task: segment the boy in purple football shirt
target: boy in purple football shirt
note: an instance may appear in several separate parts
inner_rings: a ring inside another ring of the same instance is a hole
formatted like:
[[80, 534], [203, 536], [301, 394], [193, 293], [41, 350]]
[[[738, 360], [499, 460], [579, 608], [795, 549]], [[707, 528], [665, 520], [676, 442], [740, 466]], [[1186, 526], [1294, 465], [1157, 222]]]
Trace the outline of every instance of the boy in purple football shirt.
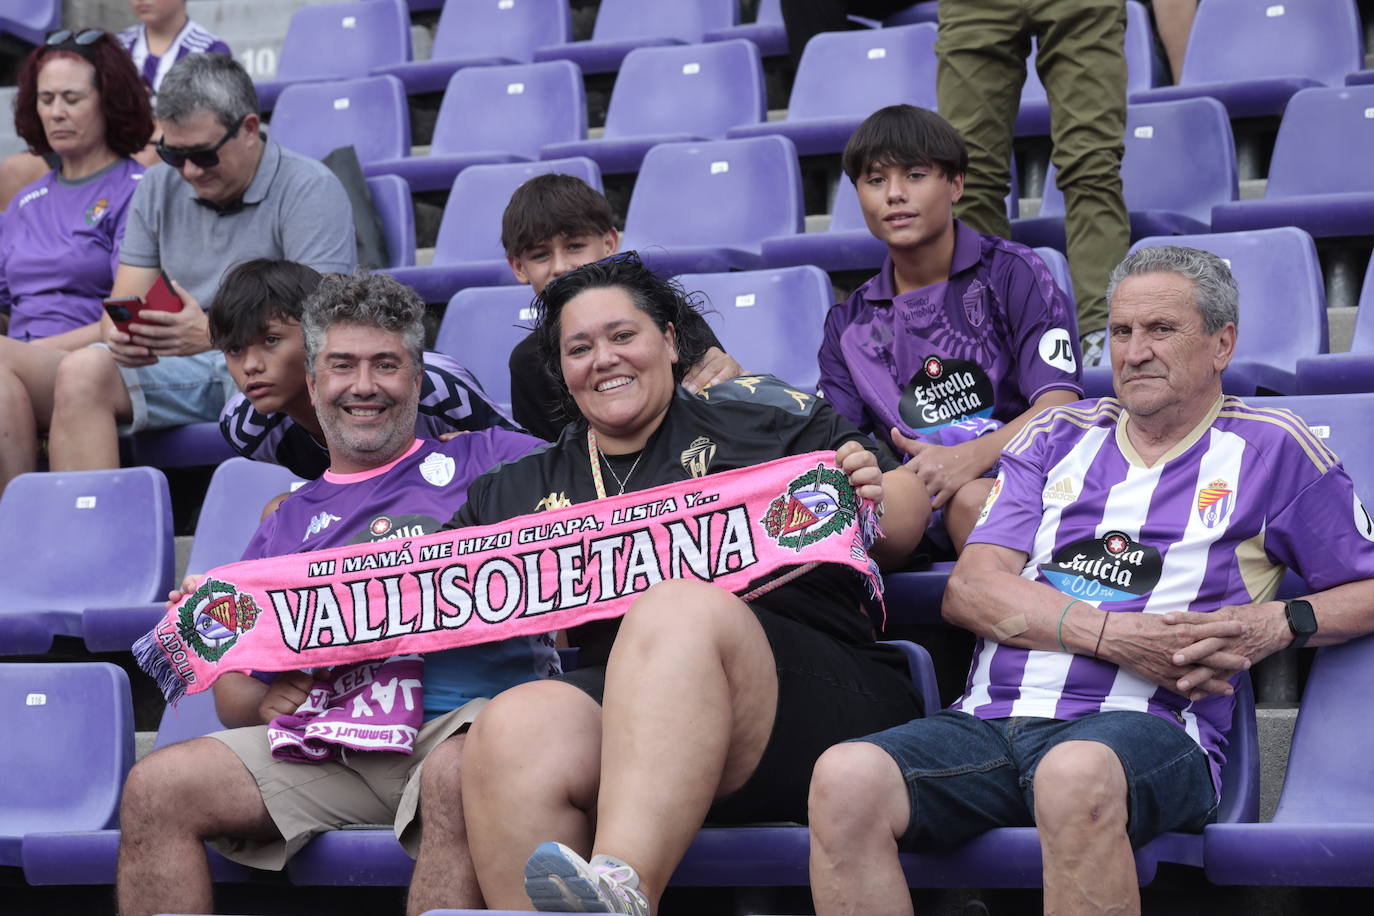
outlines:
[[956, 548], [961, 546], [992, 483], [981, 479], [995, 464], [1003, 446], [1032, 416], [1049, 407], [1074, 402], [1082, 396], [1073, 309], [1039, 257], [1021, 244], [980, 234], [953, 218], [952, 207], [961, 196], [968, 155], [961, 136], [938, 114], [908, 105], [893, 105], [875, 112], [850, 136], [841, 165], [855, 187], [869, 230], [889, 248], [882, 270], [829, 312], [819, 356], [821, 393], [835, 409], [860, 428], [910, 455], [907, 466], [922, 479], [936, 509], [948, 506], [945, 523]]

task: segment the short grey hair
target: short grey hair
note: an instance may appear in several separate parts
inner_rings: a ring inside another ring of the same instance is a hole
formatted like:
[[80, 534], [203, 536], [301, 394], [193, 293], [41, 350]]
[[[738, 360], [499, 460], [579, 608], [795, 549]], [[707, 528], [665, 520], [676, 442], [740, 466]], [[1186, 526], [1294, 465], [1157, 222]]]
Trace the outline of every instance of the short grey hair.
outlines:
[[1127, 277], [1151, 273], [1168, 272], [1177, 274], [1193, 282], [1193, 302], [1203, 319], [1207, 334], [1215, 333], [1229, 323], [1239, 325], [1238, 290], [1231, 270], [1221, 258], [1211, 252], [1180, 246], [1159, 246], [1139, 249], [1129, 255], [1112, 271], [1105, 296], [1110, 303], [1119, 284]]
[[258, 98], [251, 79], [244, 69], [231, 56], [220, 54], [190, 54], [173, 65], [164, 78], [157, 93], [155, 114], [159, 120], [180, 123], [186, 118], [202, 111], [211, 111], [223, 127], [230, 129], [248, 115], [258, 113]]
[[325, 274], [315, 291], [305, 300], [301, 319], [308, 375], [314, 376], [316, 359], [322, 351], [328, 328], [337, 323], [365, 326], [399, 334], [411, 358], [415, 373], [423, 371], [425, 303], [415, 292], [388, 275], [359, 270], [351, 274]]

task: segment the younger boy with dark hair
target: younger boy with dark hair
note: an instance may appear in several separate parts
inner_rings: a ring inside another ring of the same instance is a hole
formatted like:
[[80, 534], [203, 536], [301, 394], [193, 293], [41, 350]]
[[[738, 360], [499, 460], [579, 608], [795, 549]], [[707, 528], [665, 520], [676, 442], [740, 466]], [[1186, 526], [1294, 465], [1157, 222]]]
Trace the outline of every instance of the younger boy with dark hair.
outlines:
[[922, 480], [935, 508], [949, 507], [945, 524], [957, 550], [971, 528], [992, 480], [978, 480], [994, 466], [1005, 443], [1041, 410], [1081, 399], [1079, 356], [1072, 306], [1039, 257], [1023, 245], [979, 233], [955, 220], [952, 207], [962, 194], [968, 154], [961, 136], [937, 113], [907, 105], [893, 105], [875, 112], [852, 134], [841, 160], [845, 173], [854, 184], [869, 230], [889, 248], [882, 270], [829, 312], [819, 356], [821, 392], [835, 409], [859, 427], [909, 455], [907, 466]]
[[[226, 274], [207, 313], [211, 342], [224, 353], [227, 366], [241, 393], [228, 400], [220, 415], [221, 432], [234, 450], [247, 458], [281, 464], [305, 479], [317, 479], [329, 466], [329, 451], [306, 385], [306, 363], [300, 320], [305, 299], [320, 285], [322, 276], [310, 267], [290, 261], [261, 258], [239, 264]], [[415, 434], [427, 438], [445, 438], [453, 433], [494, 427], [514, 429], [514, 423], [484, 394], [477, 380], [451, 357], [426, 350]]]
[[[512, 271], [519, 282], [530, 285], [537, 296], [547, 284], [568, 271], [616, 253], [620, 239], [606, 198], [579, 178], [563, 174], [545, 174], [529, 179], [514, 192], [502, 217], [502, 240]], [[517, 422], [529, 432], [552, 442], [572, 415], [571, 407], [541, 364], [532, 333], [514, 347], [510, 357], [512, 411]], [[740, 365], [725, 352], [707, 327], [712, 346], [695, 366], [689, 368], [681, 384], [695, 392], [742, 373]]]

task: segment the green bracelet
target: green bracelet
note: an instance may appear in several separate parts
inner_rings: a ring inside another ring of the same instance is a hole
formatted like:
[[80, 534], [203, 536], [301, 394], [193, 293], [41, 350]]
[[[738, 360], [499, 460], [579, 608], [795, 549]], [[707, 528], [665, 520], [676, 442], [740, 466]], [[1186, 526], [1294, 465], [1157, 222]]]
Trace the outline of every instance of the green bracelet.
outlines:
[[1070, 608], [1081, 600], [1075, 598], [1068, 602], [1065, 606], [1059, 618], [1057, 632], [1057, 640], [1061, 651], [1068, 653], [1069, 651], [1062, 639], [1062, 629], [1065, 618]]

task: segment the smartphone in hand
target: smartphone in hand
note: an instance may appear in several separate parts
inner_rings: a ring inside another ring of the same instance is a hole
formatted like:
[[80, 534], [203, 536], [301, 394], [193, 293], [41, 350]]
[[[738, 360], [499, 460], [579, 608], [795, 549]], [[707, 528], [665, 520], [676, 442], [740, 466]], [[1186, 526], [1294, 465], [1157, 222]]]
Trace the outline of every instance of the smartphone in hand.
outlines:
[[141, 314], [146, 311], [179, 312], [182, 308], [182, 302], [172, 289], [169, 279], [163, 271], [159, 271], [159, 275], [148, 292], [146, 298], [132, 297], [111, 298], [102, 301], [102, 305], [118, 329], [125, 334], [129, 334], [129, 323], [140, 321]]

